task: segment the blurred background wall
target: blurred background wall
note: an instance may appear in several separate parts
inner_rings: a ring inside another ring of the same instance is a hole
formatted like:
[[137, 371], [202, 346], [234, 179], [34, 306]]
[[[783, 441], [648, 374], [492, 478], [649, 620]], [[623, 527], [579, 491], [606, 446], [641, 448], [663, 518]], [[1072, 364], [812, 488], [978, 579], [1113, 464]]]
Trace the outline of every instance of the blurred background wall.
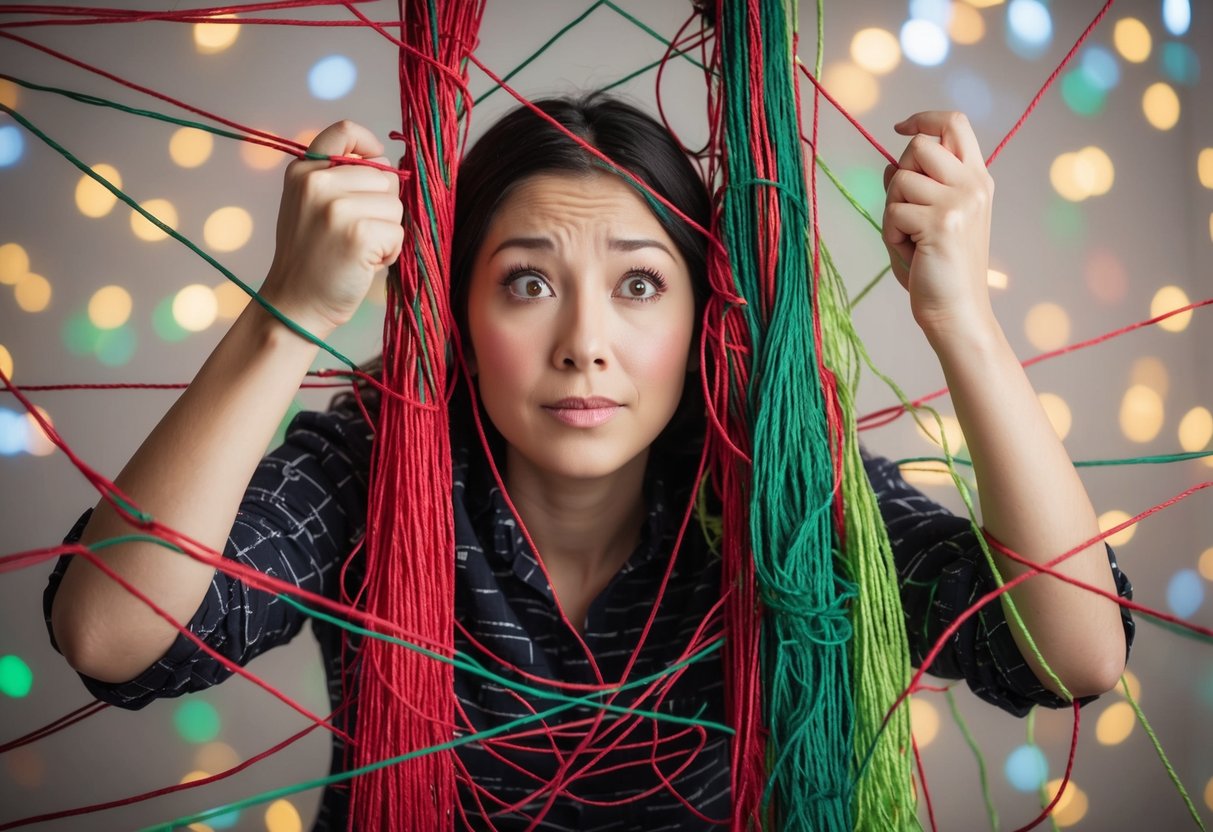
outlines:
[[[1213, 5], [1185, 0], [1122, 0], [1113, 9], [992, 168], [998, 187], [990, 280], [999, 318], [1022, 358], [1101, 334], [1213, 294]], [[98, 193], [72, 164], [0, 114], [0, 366], [18, 385], [189, 381], [244, 300], [198, 257]], [[917, 109], [966, 110], [986, 151], [992, 150], [1101, 6], [1093, 0], [884, 0], [827, 6], [823, 83], [896, 155], [903, 144], [891, 125]], [[148, 23], [9, 30], [215, 113], [303, 141], [338, 118], [352, 118], [385, 137], [399, 122], [394, 48], [374, 34], [354, 29]], [[279, 154], [0, 82], [0, 98], [255, 287], [269, 265], [284, 158]], [[301, 718], [240, 679], [200, 695], [157, 703], [138, 714], [110, 710], [43, 742], [0, 756], [0, 821], [141, 793], [244, 761], [303, 727]], [[1213, 427], [1213, 311], [1204, 309], [1032, 368], [1030, 374], [1076, 461], [1208, 450]], [[1110, 694], [1083, 710], [1077, 769], [1057, 822], [1080, 830], [1179, 829], [1193, 822], [1122, 695]], [[1213, 819], [1213, 647], [1148, 624], [1142, 618], [1130, 667], [1142, 706], [1203, 819]], [[54, 545], [97, 496], [64, 456], [46, 443], [11, 395], [0, 393], [0, 554]], [[40, 608], [48, 564], [0, 575], [0, 742], [47, 723], [90, 699], [76, 677], [48, 645]], [[1199, 493], [1113, 540], [1140, 602], [1209, 627], [1213, 624], [1212, 490]], [[1036, 815], [1039, 786], [1062, 776], [1071, 728], [1069, 712], [1038, 714], [1032, 746], [1024, 724], [958, 691], [958, 706], [982, 746], [1002, 827], [1015, 828]], [[663, 46], [608, 5], [602, 5], [512, 81], [528, 97], [605, 86], [662, 57]], [[84, 460], [111, 479], [173, 400], [174, 392], [126, 391], [33, 392], [32, 398]], [[327, 737], [319, 732], [224, 783], [95, 816], [44, 824], [46, 830], [135, 828], [327, 773]], [[976, 763], [941, 694], [915, 698], [914, 720], [940, 829], [986, 828]], [[888, 278], [857, 306], [854, 317], [877, 365], [913, 397], [942, 387], [941, 372], [912, 321], [903, 291]], [[1082, 473], [1106, 528], [1213, 476], [1206, 458], [1172, 464], [1088, 468]], [[590, 6], [588, 1], [499, 0], [488, 5], [478, 56], [501, 75]], [[878, 235], [822, 180], [822, 231], [854, 293], [879, 272], [885, 257]], [[843, 182], [879, 218], [883, 159], [834, 110], [822, 108], [820, 152]], [[0, 73], [165, 112], [172, 108], [12, 41], [0, 41]], [[317, 650], [307, 634], [251, 665], [267, 681], [319, 712], [326, 704]], [[663, 77], [662, 100], [671, 122], [691, 147], [704, 138], [704, 85], [698, 70], [674, 60]], [[210, 828], [284, 831], [310, 825], [318, 795], [313, 790], [211, 821]], [[904, 419], [863, 437], [871, 449], [895, 459], [931, 453], [933, 441]], [[332, 342], [355, 359], [377, 353], [383, 300], [376, 296]], [[618, 5], [669, 39], [690, 13], [689, 2], [622, 0]], [[953, 509], [961, 505], [948, 484], [928, 470], [906, 474]], [[622, 93], [653, 108], [656, 76], [651, 70], [622, 85]], [[475, 108], [472, 135], [514, 102], [499, 91]], [[893, 403], [891, 391], [869, 376], [861, 392], [861, 413]], [[801, 8], [801, 57], [813, 65], [815, 4]], [[298, 19], [351, 19], [338, 7], [287, 12]], [[360, 7], [376, 20], [392, 19], [394, 6], [376, 1]], [[298, 408], [324, 407], [328, 393], [300, 393]], [[482, 94], [490, 84], [473, 69], [470, 88]]]

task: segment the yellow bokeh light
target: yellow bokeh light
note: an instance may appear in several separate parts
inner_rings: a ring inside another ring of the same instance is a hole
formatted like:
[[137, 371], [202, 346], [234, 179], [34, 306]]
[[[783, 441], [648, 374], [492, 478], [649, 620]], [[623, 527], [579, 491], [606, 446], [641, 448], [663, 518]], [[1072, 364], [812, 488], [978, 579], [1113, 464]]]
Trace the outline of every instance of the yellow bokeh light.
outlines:
[[203, 236], [208, 246], [215, 251], [224, 252], [234, 251], [245, 245], [251, 237], [253, 229], [252, 217], [245, 209], [234, 206], [227, 206], [214, 211], [204, 223]]
[[851, 57], [858, 66], [871, 73], [878, 75], [890, 72], [899, 64], [901, 57], [900, 45], [897, 37], [887, 30], [879, 28], [868, 28], [858, 31], [852, 40], [850, 50]]
[[[946, 438], [950, 452], [954, 455], [965, 445], [965, 439], [959, 421], [956, 417], [948, 415], [941, 415], [940, 420], [943, 427], [943, 434]], [[919, 417], [922, 423], [916, 423], [920, 436], [933, 445], [942, 449], [942, 444], [939, 432], [939, 425], [929, 413], [922, 413]]]
[[987, 283], [990, 288], [1002, 289], [1006, 289], [1008, 285], [1008, 275], [1004, 272], [992, 269], [987, 269]]
[[951, 475], [943, 463], [925, 462], [920, 463], [908, 463], [899, 467], [899, 472], [906, 482], [918, 487], [941, 486], [953, 486]]
[[866, 112], [876, 105], [879, 99], [879, 86], [874, 76], [858, 66], [847, 62], [832, 64], [826, 67], [822, 75], [822, 84], [844, 108], [855, 114]]
[[[1075, 825], [1084, 818], [1089, 808], [1089, 801], [1086, 793], [1071, 779], [1054, 808], [1052, 816], [1053, 821], [1060, 827], [1067, 827]], [[1048, 782], [1045, 787], [1050, 801], [1057, 793], [1063, 781], [1059, 779], [1055, 779]]]
[[1152, 48], [1152, 38], [1148, 29], [1141, 21], [1135, 18], [1129, 17], [1117, 21], [1113, 33], [1113, 40], [1115, 47], [1124, 59], [1133, 63], [1141, 63], [1147, 60]]
[[1034, 305], [1029, 311], [1025, 320], [1025, 332], [1031, 344], [1038, 350], [1045, 351], [1056, 349], [1065, 345], [1069, 341], [1071, 326], [1069, 315], [1060, 305], [1049, 302]]
[[948, 33], [951, 39], [958, 44], [969, 45], [979, 42], [985, 36], [985, 26], [984, 21], [979, 12], [971, 6], [954, 1], [951, 8], [951, 16], [948, 26]]
[[1162, 399], [1155, 390], [1146, 385], [1132, 385], [1126, 392], [1122, 400], [1119, 417], [1121, 428], [1126, 437], [1135, 442], [1145, 443], [1154, 439], [1161, 429], [1164, 419], [1164, 408]]
[[227, 743], [219, 742], [210, 742], [199, 747], [194, 758], [194, 764], [199, 769], [209, 771], [224, 772], [240, 764], [242, 760], [238, 752]]
[[19, 87], [14, 83], [5, 79], [0, 79], [0, 103], [11, 108], [16, 109], [19, 101]]
[[1096, 737], [1099, 743], [1110, 746], [1119, 744], [1128, 738], [1136, 721], [1136, 715], [1131, 705], [1126, 701], [1118, 701], [1110, 703], [1099, 716], [1096, 726]]
[[247, 305], [251, 299], [249, 295], [233, 282], [226, 280], [213, 288], [217, 304], [217, 317], [227, 320], [231, 320], [237, 317]]
[[265, 825], [268, 832], [301, 832], [303, 827], [302, 820], [297, 810], [289, 800], [279, 799], [270, 804], [266, 811], [265, 818]]
[[1051, 165], [1049, 174], [1051, 183], [1058, 194], [1069, 201], [1076, 202], [1086, 199], [1089, 194], [1077, 177], [1075, 169], [1076, 154], [1071, 152], [1061, 154], [1055, 158]]
[[[1157, 290], [1151, 302], [1150, 313], [1151, 318], [1164, 314], [1172, 310], [1189, 305], [1191, 301], [1181, 287], [1167, 285]], [[1158, 323], [1157, 327], [1170, 332], [1180, 332], [1187, 328], [1192, 318], [1192, 309], [1170, 317]]]
[[[196, 50], [201, 54], [213, 54], [224, 51], [235, 42], [239, 34], [241, 24], [235, 23], [199, 23], [194, 25], [193, 33]], [[219, 17], [230, 18], [235, 15], [220, 15]]]
[[1197, 165], [1199, 182], [1206, 188], [1213, 189], [1213, 147], [1202, 149], [1198, 155], [1198, 160]]
[[1211, 809], [1213, 809], [1213, 778], [1210, 778], [1205, 787], [1204, 794], [1205, 804]]
[[182, 328], [192, 332], [200, 332], [212, 325], [218, 313], [218, 305], [213, 291], [207, 286], [199, 284], [191, 284], [178, 292], [172, 301], [172, 313], [175, 320]]
[[13, 782], [26, 789], [36, 789], [42, 786], [45, 780], [47, 765], [45, 757], [38, 749], [28, 746], [13, 748], [2, 756], [5, 774]]
[[[255, 170], [271, 170], [286, 162], [283, 161], [288, 158], [282, 151], [251, 142], [241, 142], [239, 151], [242, 159], [247, 166]], [[263, 132], [273, 132], [267, 130]]]
[[109, 285], [97, 290], [90, 299], [88, 305], [88, 316], [93, 325], [100, 329], [115, 329], [126, 323], [130, 316], [133, 304], [131, 296], [127, 290], [119, 286]]
[[[1106, 532], [1111, 529], [1130, 519], [1132, 515], [1120, 510], [1113, 509], [1105, 512], [1098, 517], [1098, 524], [1101, 532]], [[1131, 525], [1104, 539], [1108, 544], [1115, 547], [1126, 544], [1134, 537], [1136, 530], [1136, 525]]]
[[[178, 214], [172, 203], [164, 199], [153, 199], [139, 204], [143, 209], [170, 228], [176, 230], [178, 223]], [[139, 239], [150, 242], [166, 239], [168, 235], [137, 212], [131, 211], [131, 227], [133, 232]]]
[[212, 776], [209, 772], [202, 770], [193, 770], [182, 777], [179, 782], [180, 784], [184, 784], [198, 781]]
[[1062, 397], [1052, 393], [1040, 393], [1038, 397], [1049, 421], [1058, 437], [1063, 440], [1067, 437], [1072, 425], [1072, 412], [1066, 401]]
[[10, 352], [4, 345], [0, 344], [0, 370], [7, 379], [13, 379], [14, 365], [13, 360]]
[[1178, 429], [1178, 437], [1181, 448], [1186, 452], [1196, 452], [1205, 450], [1213, 438], [1213, 414], [1206, 407], [1197, 406], [1188, 411], [1181, 420]]
[[[84, 215], [91, 218], [99, 218], [108, 215], [118, 201], [117, 197], [105, 187], [85, 173], [78, 181], [75, 192], [75, 200], [78, 210]], [[115, 188], [122, 189], [122, 179], [118, 170], [109, 164], [100, 163], [90, 167], [99, 176], [110, 182]]]
[[27, 253], [23, 247], [16, 243], [7, 243], [0, 246], [0, 284], [15, 285], [28, 273], [30, 266], [30, 261]]
[[[27, 412], [25, 416], [28, 426], [27, 432], [28, 438], [27, 452], [35, 456], [47, 456], [55, 452], [56, 447], [39, 422], [33, 415]], [[49, 413], [41, 407], [36, 406], [35, 408], [49, 426], [53, 427], [53, 421]]]
[[1142, 102], [1143, 111], [1148, 122], [1157, 129], [1165, 131], [1171, 129], [1178, 122], [1180, 115], [1180, 99], [1172, 87], [1164, 82], [1157, 82], [1148, 87], [1143, 95]]
[[185, 168], [194, 168], [200, 166], [208, 160], [213, 150], [213, 137], [209, 132], [191, 127], [182, 127], [173, 133], [169, 143], [169, 151], [171, 159], [178, 165]]
[[912, 732], [919, 749], [925, 748], [931, 744], [938, 734], [941, 722], [938, 710], [931, 702], [914, 696], [910, 702], [910, 713]]
[[1096, 146], [1087, 146], [1078, 151], [1075, 156], [1075, 173], [1087, 188], [1089, 195], [1094, 196], [1106, 194], [1111, 188], [1114, 182], [1115, 174], [1114, 166], [1110, 158], [1104, 150]]
[[965, 0], [966, 3], [971, 6], [977, 8], [987, 8], [1003, 4], [1006, 0]]
[[1170, 385], [1169, 372], [1165, 364], [1157, 357], [1145, 356], [1135, 360], [1130, 369], [1130, 383], [1134, 385], [1144, 385], [1151, 388], [1164, 398], [1168, 394]]
[[203, 823], [194, 823], [186, 827], [191, 832], [214, 832], [213, 828]]
[[[1141, 696], [1141, 687], [1140, 682], [1136, 676], [1131, 670], [1125, 669], [1122, 675], [1132, 697], [1134, 701], [1140, 702]], [[1123, 696], [1125, 691], [1119, 680], [1115, 690]]]
[[1213, 546], [1203, 552], [1198, 559], [1198, 571], [1204, 579], [1213, 582]]
[[49, 305], [52, 294], [52, 287], [48, 280], [40, 275], [27, 272], [15, 286], [15, 296], [18, 306], [24, 311], [34, 313], [43, 311]]

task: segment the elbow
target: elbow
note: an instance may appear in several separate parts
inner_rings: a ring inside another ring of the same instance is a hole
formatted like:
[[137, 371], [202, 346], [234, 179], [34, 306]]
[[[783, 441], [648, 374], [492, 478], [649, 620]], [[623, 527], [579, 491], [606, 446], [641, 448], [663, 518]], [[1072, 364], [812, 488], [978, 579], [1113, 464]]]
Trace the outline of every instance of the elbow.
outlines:
[[51, 623], [55, 645], [71, 668], [82, 675], [107, 684], [120, 684], [134, 679], [143, 668], [132, 669], [106, 648], [105, 641], [97, 626], [61, 610], [64, 605], [56, 603], [52, 609]]
[[[1123, 648], [1118, 654], [1110, 653], [1104, 656], [1092, 656], [1090, 661], [1082, 668], [1061, 677], [1071, 697], [1075, 699], [1081, 699], [1106, 694], [1118, 686], [1127, 662]], [[1059, 695], [1064, 695], [1051, 680], [1044, 680], [1044, 685]]]

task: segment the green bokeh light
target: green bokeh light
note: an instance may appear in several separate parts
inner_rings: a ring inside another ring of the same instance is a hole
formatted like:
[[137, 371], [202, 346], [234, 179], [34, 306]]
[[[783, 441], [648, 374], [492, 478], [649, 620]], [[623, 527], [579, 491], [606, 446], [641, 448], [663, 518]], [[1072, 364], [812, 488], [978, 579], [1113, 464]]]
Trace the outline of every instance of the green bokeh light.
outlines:
[[1164, 73], [1174, 82], [1190, 86], [1198, 83], [1200, 78], [1200, 65], [1198, 56], [1188, 45], [1180, 42], [1170, 42], [1165, 44], [1159, 54], [1161, 67]]
[[0, 692], [12, 698], [21, 698], [27, 696], [32, 688], [33, 676], [31, 669], [21, 658], [15, 655], [6, 655], [0, 658]]
[[1054, 242], [1066, 245], [1080, 245], [1085, 238], [1086, 226], [1086, 220], [1082, 209], [1076, 204], [1056, 196], [1049, 206], [1044, 215], [1044, 220], [1047, 232]]
[[840, 178], [843, 185], [857, 201], [863, 207], [879, 222], [883, 216], [885, 196], [883, 180], [883, 172], [874, 168], [865, 166], [856, 166], [845, 169]]
[[174, 724], [180, 736], [186, 741], [199, 744], [214, 740], [220, 733], [221, 719], [215, 708], [209, 703], [199, 699], [191, 699], [180, 704], [174, 714]]
[[1061, 85], [1062, 98], [1075, 114], [1092, 117], [1103, 111], [1106, 101], [1106, 93], [1094, 84], [1086, 74], [1079, 70], [1072, 70], [1064, 75]]
[[215, 830], [228, 829], [236, 826], [240, 818], [240, 810], [233, 810], [224, 814], [213, 817], [206, 820], [206, 825]]
[[130, 361], [137, 349], [137, 337], [132, 327], [125, 325], [115, 329], [102, 331], [95, 346], [94, 354], [101, 363], [111, 367], [124, 365]]
[[177, 342], [184, 340], [190, 333], [178, 324], [172, 311], [173, 296], [167, 296], [155, 308], [152, 315], [152, 323], [153, 329], [159, 337], [166, 341]]
[[93, 355], [103, 331], [93, 325], [85, 312], [73, 314], [65, 323], [63, 329], [63, 338], [66, 346], [71, 353], [78, 356], [84, 356]]

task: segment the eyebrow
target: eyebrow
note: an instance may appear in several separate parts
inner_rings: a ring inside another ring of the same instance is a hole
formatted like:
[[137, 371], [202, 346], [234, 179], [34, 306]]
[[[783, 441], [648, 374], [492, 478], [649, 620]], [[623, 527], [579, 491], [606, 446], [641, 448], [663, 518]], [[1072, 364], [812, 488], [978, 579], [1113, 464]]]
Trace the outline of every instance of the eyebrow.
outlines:
[[[496, 247], [489, 257], [494, 256], [504, 249], [514, 247], [532, 250], [552, 251], [556, 247], [550, 238], [542, 237], [514, 237], [506, 240]], [[635, 238], [633, 239], [612, 239], [609, 243], [609, 248], [616, 251], [631, 252], [646, 248], [657, 248], [673, 258], [673, 253], [665, 244], [658, 240], [646, 238]]]

